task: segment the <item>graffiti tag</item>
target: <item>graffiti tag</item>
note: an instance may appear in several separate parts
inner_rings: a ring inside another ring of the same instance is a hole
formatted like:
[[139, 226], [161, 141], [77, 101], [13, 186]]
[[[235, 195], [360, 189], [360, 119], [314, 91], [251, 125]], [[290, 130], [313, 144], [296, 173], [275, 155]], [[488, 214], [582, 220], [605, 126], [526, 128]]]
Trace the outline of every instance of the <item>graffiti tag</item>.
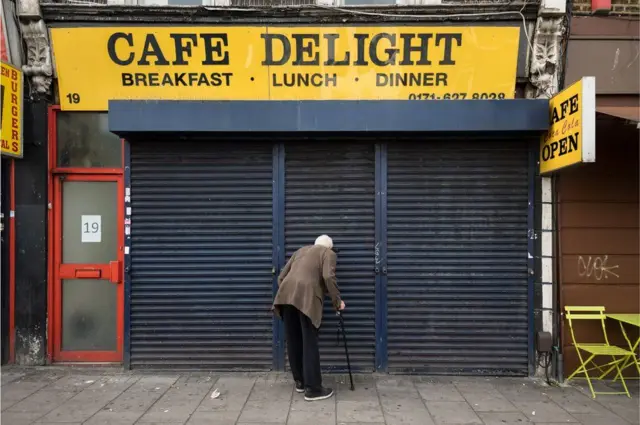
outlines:
[[580, 255], [578, 259], [578, 272], [581, 277], [593, 278], [599, 281], [603, 279], [607, 279], [611, 276], [619, 279], [619, 275], [614, 270], [618, 269], [620, 265], [612, 265], [608, 264], [608, 255], [603, 256], [588, 256], [586, 260]]

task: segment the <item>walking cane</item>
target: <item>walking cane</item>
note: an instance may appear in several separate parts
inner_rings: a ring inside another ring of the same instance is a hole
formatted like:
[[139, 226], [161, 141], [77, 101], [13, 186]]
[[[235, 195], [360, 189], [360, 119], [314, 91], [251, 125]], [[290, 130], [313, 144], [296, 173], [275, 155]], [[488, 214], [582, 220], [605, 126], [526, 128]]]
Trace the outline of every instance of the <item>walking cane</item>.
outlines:
[[346, 334], [344, 326], [344, 320], [341, 312], [339, 310], [337, 313], [339, 320], [339, 328], [341, 333], [342, 333], [345, 350], [345, 352], [350, 381], [350, 390], [353, 391], [355, 390], [350, 362], [349, 354], [347, 345], [347, 341]]

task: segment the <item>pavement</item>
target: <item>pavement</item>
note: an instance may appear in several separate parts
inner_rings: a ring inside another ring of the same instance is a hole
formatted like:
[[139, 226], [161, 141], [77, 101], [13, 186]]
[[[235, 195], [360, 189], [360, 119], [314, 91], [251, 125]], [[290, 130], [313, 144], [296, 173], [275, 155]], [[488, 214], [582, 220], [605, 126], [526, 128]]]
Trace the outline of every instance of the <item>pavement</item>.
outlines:
[[526, 378], [416, 377], [385, 375], [356, 375], [356, 391], [349, 391], [348, 377], [336, 375], [325, 375], [325, 384], [337, 389], [336, 397], [318, 402], [305, 402], [302, 395], [295, 392], [292, 380], [286, 373], [247, 374], [243, 373], [177, 373], [125, 371], [109, 368], [45, 367], [31, 368], [7, 367], [2, 369], [1, 404], [2, 425], [44, 424], [129, 425], [135, 424], [190, 425], [451, 425], [558, 425], [562, 424], [587, 425], [640, 425], [638, 381], [632, 382], [633, 399], [622, 395], [599, 396], [593, 401], [582, 386], [549, 387], [544, 382]]

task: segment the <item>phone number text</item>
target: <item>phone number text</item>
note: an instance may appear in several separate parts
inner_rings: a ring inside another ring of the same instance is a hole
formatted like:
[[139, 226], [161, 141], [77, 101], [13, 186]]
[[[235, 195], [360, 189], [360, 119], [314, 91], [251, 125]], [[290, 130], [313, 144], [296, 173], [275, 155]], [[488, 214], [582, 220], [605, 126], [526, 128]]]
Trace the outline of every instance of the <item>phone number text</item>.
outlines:
[[411, 93], [408, 97], [409, 100], [456, 100], [471, 99], [476, 100], [483, 99], [481, 100], [490, 99], [506, 99], [506, 93], [447, 93], [443, 94], [425, 93]]

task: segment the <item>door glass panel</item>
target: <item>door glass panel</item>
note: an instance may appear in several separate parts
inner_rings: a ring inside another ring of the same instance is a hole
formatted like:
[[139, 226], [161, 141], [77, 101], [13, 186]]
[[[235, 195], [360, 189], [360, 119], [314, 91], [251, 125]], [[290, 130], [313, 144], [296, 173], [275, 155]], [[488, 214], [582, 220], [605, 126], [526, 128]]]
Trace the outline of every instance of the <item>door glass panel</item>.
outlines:
[[[62, 181], [62, 263], [75, 264], [105, 265], [118, 259], [117, 196], [117, 182]], [[116, 316], [117, 308], [117, 285], [107, 280], [85, 279], [62, 280], [62, 339], [61, 350], [66, 351], [115, 351], [117, 347]]]
[[118, 256], [117, 199], [117, 182], [83, 182], [67, 181], [62, 184], [62, 209], [63, 213], [62, 234], [62, 263], [107, 264], [111, 261], [116, 261]]
[[117, 308], [117, 285], [106, 280], [78, 279], [78, 280], [62, 280], [62, 351], [116, 351], [117, 347], [116, 316]]
[[85, 112], [59, 112], [57, 116], [57, 167], [104, 168], [122, 168], [122, 144], [120, 138], [108, 130], [108, 113]]

